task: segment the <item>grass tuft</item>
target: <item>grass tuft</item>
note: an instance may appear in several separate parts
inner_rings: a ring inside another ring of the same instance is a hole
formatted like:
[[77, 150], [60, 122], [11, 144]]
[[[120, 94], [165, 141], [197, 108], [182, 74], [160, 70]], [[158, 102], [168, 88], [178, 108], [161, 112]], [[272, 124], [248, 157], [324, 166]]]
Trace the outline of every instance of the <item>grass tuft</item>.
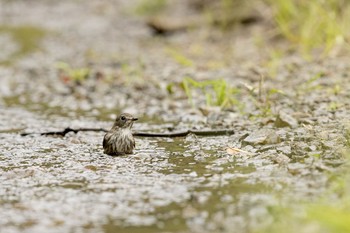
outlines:
[[208, 106], [218, 106], [222, 108], [227, 107], [234, 105], [238, 105], [238, 102], [234, 96], [234, 95], [239, 93], [238, 89], [229, 86], [225, 80], [221, 79], [217, 79], [201, 81], [197, 81], [190, 77], [185, 77], [182, 81], [181, 85], [185, 92], [191, 104], [194, 105], [192, 95], [193, 90], [199, 90], [205, 97], [207, 107]]
[[330, 1], [318, 0], [311, 1], [293, 0], [267, 0], [275, 13], [274, 18], [280, 32], [285, 37], [290, 41], [298, 46], [305, 58], [311, 59], [313, 50], [314, 51], [320, 50], [322, 56], [328, 55], [331, 50], [338, 44], [342, 44], [349, 35], [348, 29], [350, 25], [350, 2], [346, 1], [328, 0]]

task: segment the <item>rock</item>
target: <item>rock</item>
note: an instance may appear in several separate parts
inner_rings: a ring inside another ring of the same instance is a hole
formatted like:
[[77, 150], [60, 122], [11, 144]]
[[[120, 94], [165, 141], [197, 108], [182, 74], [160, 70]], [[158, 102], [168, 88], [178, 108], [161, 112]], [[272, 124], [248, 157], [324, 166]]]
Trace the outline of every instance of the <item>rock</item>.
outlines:
[[220, 113], [221, 109], [220, 107], [216, 106], [200, 106], [199, 109], [204, 116], [208, 116], [209, 114], [216, 113]]
[[277, 151], [283, 153], [285, 155], [290, 155], [292, 152], [291, 146], [287, 145], [288, 146], [282, 146], [277, 148]]
[[263, 145], [270, 144], [275, 144], [279, 142], [280, 140], [279, 136], [278, 136], [274, 130], [270, 129], [261, 129], [257, 131], [250, 134], [242, 142], [250, 145], [254, 145], [263, 144]]
[[298, 121], [288, 113], [283, 111], [280, 111], [276, 119], [275, 124], [276, 127], [285, 127], [296, 128], [298, 125]]
[[281, 165], [285, 165], [289, 163], [292, 160], [289, 157], [283, 154], [277, 154], [276, 156], [271, 158], [274, 162]]

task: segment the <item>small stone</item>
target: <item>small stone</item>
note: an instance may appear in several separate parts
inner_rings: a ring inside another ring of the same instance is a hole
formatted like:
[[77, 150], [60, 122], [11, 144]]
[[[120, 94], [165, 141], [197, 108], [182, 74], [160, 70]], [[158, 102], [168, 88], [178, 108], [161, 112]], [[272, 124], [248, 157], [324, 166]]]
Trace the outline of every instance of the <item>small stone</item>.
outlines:
[[317, 147], [314, 145], [312, 145], [308, 147], [310, 149], [307, 151], [316, 151]]
[[279, 136], [278, 136], [274, 130], [270, 129], [261, 129], [256, 132], [250, 134], [242, 141], [245, 143], [251, 145], [256, 145], [260, 144], [264, 145], [269, 144], [275, 144], [279, 142], [280, 140]]
[[286, 155], [292, 154], [291, 153], [291, 146], [281, 146], [283, 147], [279, 147], [278, 146], [277, 151], [282, 153]]
[[93, 171], [97, 172], [95, 171], [97, 171], [97, 167], [93, 165], [88, 165], [83, 168]]
[[277, 155], [273, 158], [274, 159], [272, 160], [278, 164], [283, 165], [288, 164], [291, 160], [290, 158], [283, 154], [279, 154]]
[[283, 111], [280, 111], [276, 119], [275, 124], [276, 127], [281, 127], [279, 128], [285, 127], [296, 128], [298, 125], [298, 121], [292, 116], [290, 114]]
[[221, 109], [220, 107], [216, 106], [202, 106], [200, 107], [199, 108], [199, 109], [204, 116], [208, 116], [209, 114], [216, 113], [220, 113]]
[[196, 172], [194, 171], [188, 174], [190, 175], [188, 176], [193, 177], [197, 177], [198, 176]]

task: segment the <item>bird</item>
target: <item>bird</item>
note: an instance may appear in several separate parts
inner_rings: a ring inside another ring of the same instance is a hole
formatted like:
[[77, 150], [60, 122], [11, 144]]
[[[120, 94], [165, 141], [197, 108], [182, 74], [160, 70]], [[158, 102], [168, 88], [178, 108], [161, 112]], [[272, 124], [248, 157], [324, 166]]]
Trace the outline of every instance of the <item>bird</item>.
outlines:
[[131, 130], [133, 123], [139, 118], [134, 117], [128, 113], [121, 113], [116, 119], [113, 126], [104, 136], [103, 141], [103, 145], [104, 153], [108, 155], [119, 155], [132, 154], [135, 147], [135, 141]]

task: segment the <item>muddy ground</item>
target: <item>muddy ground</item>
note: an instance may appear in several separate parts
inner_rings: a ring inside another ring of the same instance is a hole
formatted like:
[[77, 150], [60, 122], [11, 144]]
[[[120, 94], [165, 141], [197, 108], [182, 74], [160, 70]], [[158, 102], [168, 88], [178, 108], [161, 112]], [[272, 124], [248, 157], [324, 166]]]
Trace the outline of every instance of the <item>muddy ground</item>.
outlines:
[[[0, 112], [0, 136], [1, 140], [0, 161], [0, 232], [233, 232], [252, 232], [274, 221], [273, 208], [298, 201], [307, 202], [320, 198], [330, 182], [329, 174], [336, 174], [344, 162], [343, 153], [348, 145], [349, 100], [350, 86], [346, 81], [350, 67], [344, 56], [308, 61], [293, 53], [271, 58], [270, 50], [285, 46], [283, 41], [264, 39], [267, 22], [260, 21], [225, 31], [202, 24], [164, 36], [155, 36], [145, 22], [146, 18], [134, 14], [136, 2], [119, 0], [101, 1], [8, 1], [2, 0], [0, 11]], [[119, 112], [128, 112], [138, 116], [140, 120], [133, 126], [136, 131], [164, 132], [188, 129], [234, 129], [235, 135], [202, 137], [193, 135], [175, 138], [157, 138], [137, 137], [135, 155], [116, 157], [104, 155], [102, 149], [103, 132], [87, 132], [69, 133], [64, 138], [38, 135], [21, 136], [21, 133], [42, 132], [84, 127], [109, 129]], [[223, 108], [209, 106], [205, 96], [211, 89], [207, 86], [204, 92], [192, 86], [192, 103], [184, 91], [183, 81], [187, 76], [195, 80], [221, 80], [228, 86], [227, 105]]]

